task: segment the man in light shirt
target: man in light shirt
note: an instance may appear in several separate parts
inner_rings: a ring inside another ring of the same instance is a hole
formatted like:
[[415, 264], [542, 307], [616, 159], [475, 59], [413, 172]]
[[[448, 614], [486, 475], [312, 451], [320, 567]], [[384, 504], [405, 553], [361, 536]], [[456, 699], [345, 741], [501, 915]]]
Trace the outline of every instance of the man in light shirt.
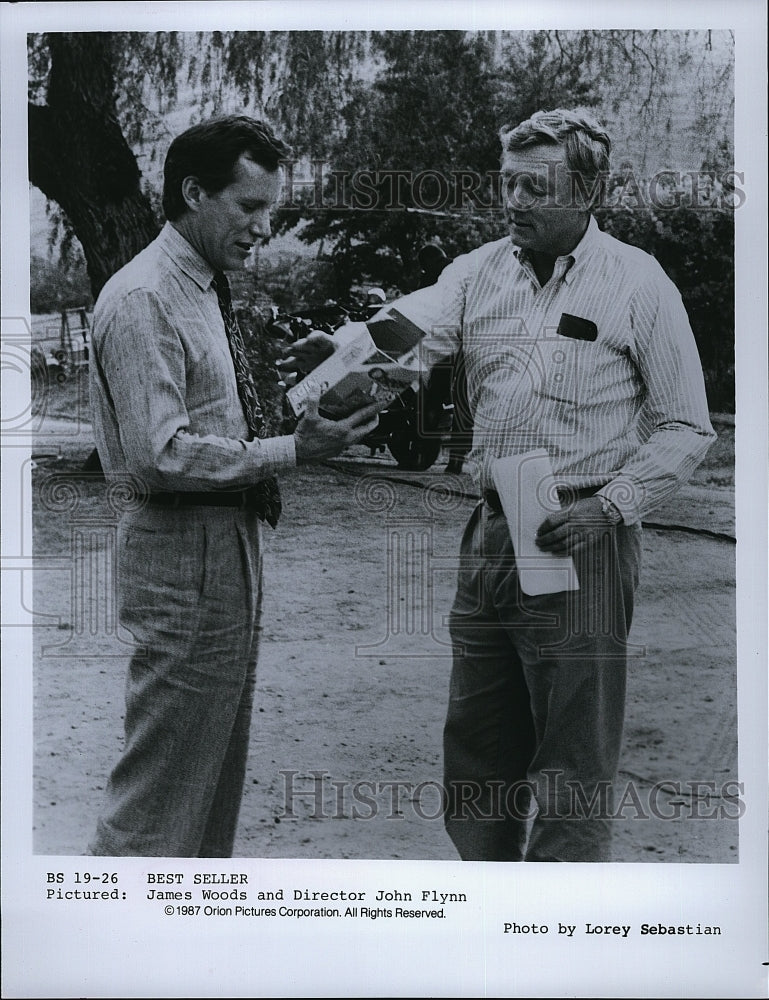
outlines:
[[91, 403], [96, 444], [108, 481], [136, 485], [139, 503], [121, 522], [119, 573], [122, 622], [138, 640], [126, 683], [125, 750], [111, 775], [90, 854], [115, 856], [230, 857], [243, 788], [254, 690], [262, 592], [261, 521], [276, 525], [281, 510], [276, 476], [339, 453], [377, 426], [373, 406], [337, 422], [319, 418], [316, 396], [292, 435], [268, 437], [224, 272], [241, 269], [255, 245], [270, 235], [270, 211], [277, 201], [281, 185], [280, 162], [290, 151], [263, 122], [232, 115], [195, 126], [173, 140], [165, 161], [163, 206], [167, 221], [158, 237], [107, 282], [95, 306], [90, 373]]
[[[419, 290], [392, 304], [429, 334], [422, 345], [431, 360], [463, 350], [474, 434], [469, 460], [482, 499], [463, 533], [457, 591], [449, 622], [454, 654], [444, 741], [447, 829], [463, 860], [606, 861], [611, 857], [611, 784], [616, 774], [623, 730], [628, 637], [640, 567], [641, 519], [688, 479], [713, 440], [699, 356], [680, 295], [654, 258], [601, 232], [590, 210], [608, 170], [610, 141], [605, 129], [588, 112], [544, 111], [503, 134], [502, 177], [510, 235], [454, 260], [431, 288]], [[544, 500], [550, 510], [535, 535], [538, 550], [573, 558], [580, 589], [540, 594], [525, 593], [493, 472], [496, 459], [545, 451], [557, 485]]]

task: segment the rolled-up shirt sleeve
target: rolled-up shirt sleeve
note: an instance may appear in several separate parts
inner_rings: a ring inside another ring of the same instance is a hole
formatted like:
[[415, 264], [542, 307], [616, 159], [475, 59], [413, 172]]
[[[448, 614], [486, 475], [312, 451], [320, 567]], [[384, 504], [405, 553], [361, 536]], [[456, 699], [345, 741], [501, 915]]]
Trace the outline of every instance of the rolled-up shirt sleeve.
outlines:
[[150, 490], [218, 490], [247, 488], [262, 479], [296, 467], [294, 439], [291, 435], [251, 440], [237, 394], [233, 371], [216, 330], [212, 333], [210, 354], [191, 358], [191, 348], [180, 335], [177, 317], [170, 315], [162, 298], [153, 289], [139, 287], [110, 300], [109, 308], [96, 312], [93, 343], [92, 405], [96, 413], [95, 430], [99, 452], [108, 471], [125, 471], [139, 477]]

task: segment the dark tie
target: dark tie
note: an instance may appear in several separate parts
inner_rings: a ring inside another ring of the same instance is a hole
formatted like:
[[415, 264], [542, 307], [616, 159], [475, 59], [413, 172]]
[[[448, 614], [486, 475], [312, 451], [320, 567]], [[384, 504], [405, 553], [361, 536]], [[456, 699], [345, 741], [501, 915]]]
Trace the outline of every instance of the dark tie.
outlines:
[[[243, 337], [234, 312], [228, 280], [224, 273], [218, 272], [213, 279], [233, 361], [238, 393], [249, 429], [255, 437], [266, 437], [266, 430], [263, 412], [257, 393], [253, 376], [247, 359]], [[260, 481], [247, 492], [254, 499], [248, 505], [274, 528], [277, 524], [281, 511], [281, 499], [276, 479], [272, 477]]]

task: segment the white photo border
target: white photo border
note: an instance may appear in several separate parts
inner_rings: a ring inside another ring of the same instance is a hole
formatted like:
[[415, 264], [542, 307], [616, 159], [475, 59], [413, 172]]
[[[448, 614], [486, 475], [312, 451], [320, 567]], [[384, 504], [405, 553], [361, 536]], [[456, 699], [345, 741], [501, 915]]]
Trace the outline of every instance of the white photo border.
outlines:
[[[2, 4], [2, 333], [4, 346], [19, 336], [29, 319], [29, 227], [26, 126], [27, 84], [26, 33], [71, 30], [251, 30], [327, 28], [459, 28], [472, 29], [593, 28], [730, 28], [736, 36], [735, 167], [745, 176], [746, 204], [736, 215], [737, 466], [736, 470], [739, 738], [739, 767], [748, 806], [740, 828], [740, 859], [737, 865], [523, 865], [502, 869], [478, 863], [433, 862], [259, 861], [260, 877], [268, 884], [371, 888], [402, 883], [449, 886], [474, 900], [461, 924], [447, 927], [374, 922], [349, 925], [304, 921], [230, 925], [156, 920], [141, 905], [89, 911], [72, 904], [46, 905], [41, 892], [47, 871], [73, 870], [73, 858], [36, 857], [31, 853], [32, 723], [31, 641], [21, 628], [3, 633], [3, 995], [9, 997], [234, 996], [669, 996], [760, 997], [766, 996], [767, 759], [767, 326], [766, 12], [763, 5], [749, 0], [642, 4], [542, 2], [532, 6], [428, 0], [418, 3], [245, 2], [241, 3]], [[627, 940], [608, 944], [504, 939], [498, 930], [511, 913], [524, 913], [531, 924], [570, 918], [620, 925], [663, 914], [676, 924], [692, 913], [727, 928], [723, 938], [646, 943]], [[30, 514], [18, 501], [30, 442], [2, 438], [3, 568], [24, 556], [15, 534], [30, 538]], [[3, 419], [23, 411], [17, 383], [4, 365]], [[127, 882], [138, 886], [148, 866], [141, 858], [119, 863]], [[3, 604], [12, 621], [19, 587], [3, 587]], [[174, 860], [169, 871], [202, 871], [202, 863]], [[96, 871], [91, 859], [82, 859], [85, 869]], [[236, 871], [244, 860], [223, 865]]]

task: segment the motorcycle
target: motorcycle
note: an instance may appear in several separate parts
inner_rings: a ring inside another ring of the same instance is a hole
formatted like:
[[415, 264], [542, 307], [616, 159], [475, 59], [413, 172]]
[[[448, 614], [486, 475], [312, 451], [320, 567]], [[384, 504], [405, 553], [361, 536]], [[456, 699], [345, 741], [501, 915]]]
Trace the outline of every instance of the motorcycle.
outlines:
[[444, 438], [451, 431], [454, 407], [451, 398], [451, 365], [436, 365], [432, 370], [427, 381], [416, 390], [408, 389], [380, 413], [379, 426], [364, 441], [372, 450], [372, 456], [378, 448], [381, 452], [386, 447], [401, 469], [415, 471], [423, 471], [431, 467], [439, 456]]

